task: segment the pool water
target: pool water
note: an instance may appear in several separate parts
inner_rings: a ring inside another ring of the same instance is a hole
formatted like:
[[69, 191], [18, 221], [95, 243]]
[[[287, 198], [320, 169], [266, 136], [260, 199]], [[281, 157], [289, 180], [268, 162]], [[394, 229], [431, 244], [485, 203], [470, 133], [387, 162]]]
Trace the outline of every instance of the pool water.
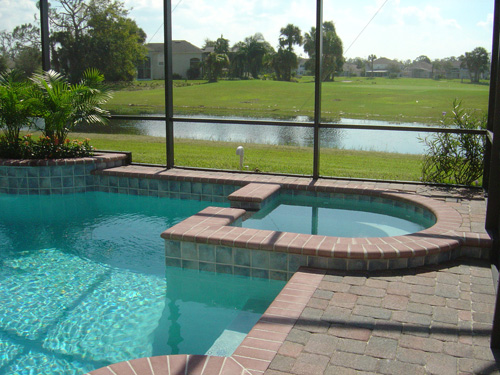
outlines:
[[247, 228], [329, 236], [359, 238], [396, 236], [414, 233], [430, 227], [435, 224], [436, 219], [432, 213], [426, 209], [405, 203], [367, 196], [353, 195], [340, 195], [336, 198], [324, 198], [302, 195], [281, 194], [276, 200], [259, 211], [243, 222], [242, 226]]
[[160, 237], [161, 231], [214, 203], [94, 192], [84, 194], [49, 196], [26, 196], [0, 195], [0, 374], [81, 374], [109, 364], [141, 357], [169, 354], [199, 354], [230, 355], [283, 287], [283, 282], [165, 267], [164, 242]]

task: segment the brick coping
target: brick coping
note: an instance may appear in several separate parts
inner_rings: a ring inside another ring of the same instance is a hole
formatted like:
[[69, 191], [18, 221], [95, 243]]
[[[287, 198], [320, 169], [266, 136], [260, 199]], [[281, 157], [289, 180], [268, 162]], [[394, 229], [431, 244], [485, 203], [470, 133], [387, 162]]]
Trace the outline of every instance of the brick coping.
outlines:
[[127, 155], [122, 153], [102, 153], [96, 152], [93, 156], [89, 157], [77, 158], [53, 159], [0, 159], [0, 166], [12, 166], [25, 167], [48, 166], [58, 166], [69, 165], [88, 164], [97, 163], [108, 162], [127, 159]]
[[277, 354], [279, 349], [292, 329], [323, 279], [325, 272], [320, 270], [301, 268], [288, 282], [235, 351], [231, 357], [222, 357], [198, 355], [170, 355], [141, 358], [110, 365], [93, 371], [86, 375], [152, 375], [156, 374], [173, 375], [183, 374], [216, 375], [252, 375], [263, 374]]
[[[452, 250], [460, 246], [483, 247], [491, 247], [491, 239], [487, 234], [460, 232], [456, 230], [462, 224], [462, 216], [454, 209], [449, 207], [443, 202], [411, 194], [372, 190], [364, 190], [362, 194], [407, 202], [427, 209], [433, 213], [437, 219], [434, 226], [419, 232], [401, 236], [369, 238], [355, 238], [333, 237], [321, 235], [311, 235], [236, 227], [230, 225], [245, 214], [245, 210], [232, 208], [209, 207], [163, 232], [161, 236], [167, 240], [176, 240], [227, 246], [331, 258], [354, 259], [395, 259], [427, 256]], [[352, 189], [335, 188], [336, 193], [351, 193]], [[256, 183], [250, 191], [254, 192]]]
[[[310, 178], [244, 174], [226, 172], [198, 171], [129, 165], [95, 172], [96, 174], [110, 176], [144, 178], [163, 180], [185, 181], [246, 186], [256, 184], [280, 185], [282, 189], [349, 194], [361, 194], [405, 201], [429, 209], [438, 219], [434, 226], [418, 233], [403, 236], [374, 238], [344, 238], [308, 235], [299, 235], [282, 232], [262, 231], [226, 226], [230, 223], [211, 225], [209, 220], [205, 226], [197, 226], [195, 237], [185, 221], [171, 228], [174, 232], [168, 230], [162, 234], [163, 238], [186, 240], [191, 236], [191, 241], [232, 246], [241, 245], [244, 238], [251, 239], [248, 248], [289, 252], [298, 251], [311, 255], [331, 257], [331, 256], [355, 259], [391, 259], [424, 256], [452, 250], [460, 246], [483, 248], [491, 247], [492, 241], [488, 234], [469, 231], [456, 230], [462, 225], [462, 217], [460, 213], [445, 202], [433, 197], [463, 196], [471, 193], [468, 189], [451, 188], [443, 192], [438, 189], [431, 191], [432, 197], [426, 197], [418, 194], [419, 186], [402, 183], [384, 183], [355, 181], [315, 180]], [[221, 214], [233, 215], [238, 212], [225, 209]], [[254, 201], [255, 197], [249, 197], [247, 201]], [[471, 199], [479, 198], [472, 193]], [[295, 241], [294, 245], [290, 247], [290, 241]], [[247, 189], [254, 194], [255, 189]], [[273, 191], [274, 186], [269, 188]]]

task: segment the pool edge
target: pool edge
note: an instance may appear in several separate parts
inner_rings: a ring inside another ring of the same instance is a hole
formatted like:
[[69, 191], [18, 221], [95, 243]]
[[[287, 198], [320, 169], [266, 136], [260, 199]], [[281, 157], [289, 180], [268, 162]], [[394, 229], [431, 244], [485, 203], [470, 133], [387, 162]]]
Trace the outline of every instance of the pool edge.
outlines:
[[[269, 277], [283, 280], [289, 278], [301, 266], [340, 270], [381, 270], [409, 268], [445, 262], [464, 255], [480, 258], [486, 257], [486, 251], [491, 245], [491, 238], [486, 234], [466, 232], [457, 230], [462, 224], [462, 216], [458, 211], [441, 201], [408, 193], [373, 189], [359, 189], [336, 187], [323, 187], [322, 192], [349, 194], [355, 193], [373, 197], [380, 197], [403, 202], [427, 209], [435, 215], [437, 221], [432, 227], [412, 234], [390, 237], [352, 238], [302, 234], [245, 228], [230, 225], [244, 215], [245, 211], [238, 208], [208, 208], [163, 232], [161, 236], [165, 239], [167, 264], [183, 268], [182, 244], [188, 242], [196, 246], [213, 247], [214, 253], [220, 250], [230, 254], [224, 257], [225, 262], [214, 262], [227, 272], [228, 267], [233, 267], [233, 273], [259, 277]], [[255, 194], [256, 183], [252, 183], [252, 190], [243, 188], [236, 192], [242, 203], [251, 202]], [[191, 268], [195, 262], [203, 263], [201, 256], [188, 259]], [[239, 261], [237, 257], [238, 253], [245, 253], [245, 261]], [[243, 192], [251, 191], [252, 197], [245, 199]], [[261, 184], [264, 191], [269, 191], [270, 184]], [[168, 246], [173, 246], [180, 251], [172, 252]], [[279, 254], [286, 256], [287, 260], [279, 259]]]

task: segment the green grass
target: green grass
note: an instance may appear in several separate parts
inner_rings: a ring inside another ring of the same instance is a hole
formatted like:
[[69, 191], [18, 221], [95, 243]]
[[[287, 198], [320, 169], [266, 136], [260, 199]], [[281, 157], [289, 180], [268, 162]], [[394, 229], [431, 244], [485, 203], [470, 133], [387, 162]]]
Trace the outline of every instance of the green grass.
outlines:
[[[312, 175], [313, 153], [312, 148], [306, 147], [264, 145], [254, 144], [176, 139], [175, 144], [175, 165], [209, 168], [235, 170], [239, 169], [239, 157], [235, 154], [236, 146], [243, 145], [245, 149], [244, 165], [251, 171]], [[324, 176], [369, 178], [376, 179], [418, 181], [421, 175], [421, 156], [378, 152], [340, 150], [332, 149], [322, 149], [320, 157], [320, 174]], [[165, 139], [158, 137], [123, 135], [89, 134], [71, 133], [70, 138], [90, 138], [92, 146], [102, 150], [131, 151], [134, 162], [166, 165]]]
[[[377, 78], [373, 79], [361, 78], [337, 78], [337, 82], [324, 82], [322, 88], [322, 109], [324, 120], [333, 120], [339, 117], [407, 122], [437, 123], [441, 118], [443, 112], [450, 111], [454, 99], [462, 100], [467, 108], [482, 111], [487, 111], [489, 88], [486, 84], [475, 85], [457, 80], [441, 80], [401, 78], [397, 79]], [[314, 83], [311, 77], [303, 77], [297, 82], [286, 82], [257, 80], [229, 81], [224, 80], [209, 84], [202, 81], [177, 81], [174, 90], [174, 110], [176, 114], [228, 115], [232, 116], [286, 118], [303, 115], [312, 117], [314, 108]], [[137, 87], [118, 89], [107, 107], [115, 113], [132, 114], [164, 112], [164, 89], [160, 81], [152, 81], [149, 85], [143, 82]]]
[[[489, 88], [487, 84], [473, 85], [466, 81], [452, 80], [366, 78], [337, 78], [337, 82], [324, 82], [322, 88], [322, 110], [324, 121], [334, 120], [340, 117], [405, 122], [439, 123], [443, 112], [449, 112], [455, 99], [463, 100], [464, 107], [483, 112], [487, 111]], [[303, 77], [296, 82], [287, 82], [252, 80], [234, 81], [224, 80], [209, 84], [203, 81], [176, 81], [174, 89], [174, 110], [177, 115], [196, 114], [252, 117], [289, 118], [300, 115], [312, 117], [314, 108], [314, 81], [312, 77]], [[327, 176], [417, 181], [421, 178], [422, 156], [376, 152], [322, 149], [320, 157], [320, 175]], [[312, 175], [313, 151], [307, 147], [243, 144], [245, 148], [245, 165], [252, 171]], [[239, 143], [175, 139], [175, 165], [234, 170], [238, 169], [239, 159], [234, 152]], [[115, 113], [127, 114], [164, 113], [164, 81], [143, 81], [125, 85], [116, 85], [114, 97], [107, 107]], [[132, 152], [134, 162], [138, 162], [164, 165], [166, 161], [165, 139], [145, 136], [82, 134], [80, 138], [90, 137], [95, 148]]]

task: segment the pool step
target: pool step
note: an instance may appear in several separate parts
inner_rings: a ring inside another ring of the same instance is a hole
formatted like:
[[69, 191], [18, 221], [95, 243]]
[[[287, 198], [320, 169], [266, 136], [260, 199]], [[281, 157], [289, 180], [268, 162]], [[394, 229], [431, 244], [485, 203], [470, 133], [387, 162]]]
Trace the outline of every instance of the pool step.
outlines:
[[277, 192], [281, 189], [281, 185], [277, 184], [259, 183], [251, 183], [234, 192], [228, 196], [229, 201], [232, 208], [241, 208], [247, 210], [260, 210], [277, 196]]

